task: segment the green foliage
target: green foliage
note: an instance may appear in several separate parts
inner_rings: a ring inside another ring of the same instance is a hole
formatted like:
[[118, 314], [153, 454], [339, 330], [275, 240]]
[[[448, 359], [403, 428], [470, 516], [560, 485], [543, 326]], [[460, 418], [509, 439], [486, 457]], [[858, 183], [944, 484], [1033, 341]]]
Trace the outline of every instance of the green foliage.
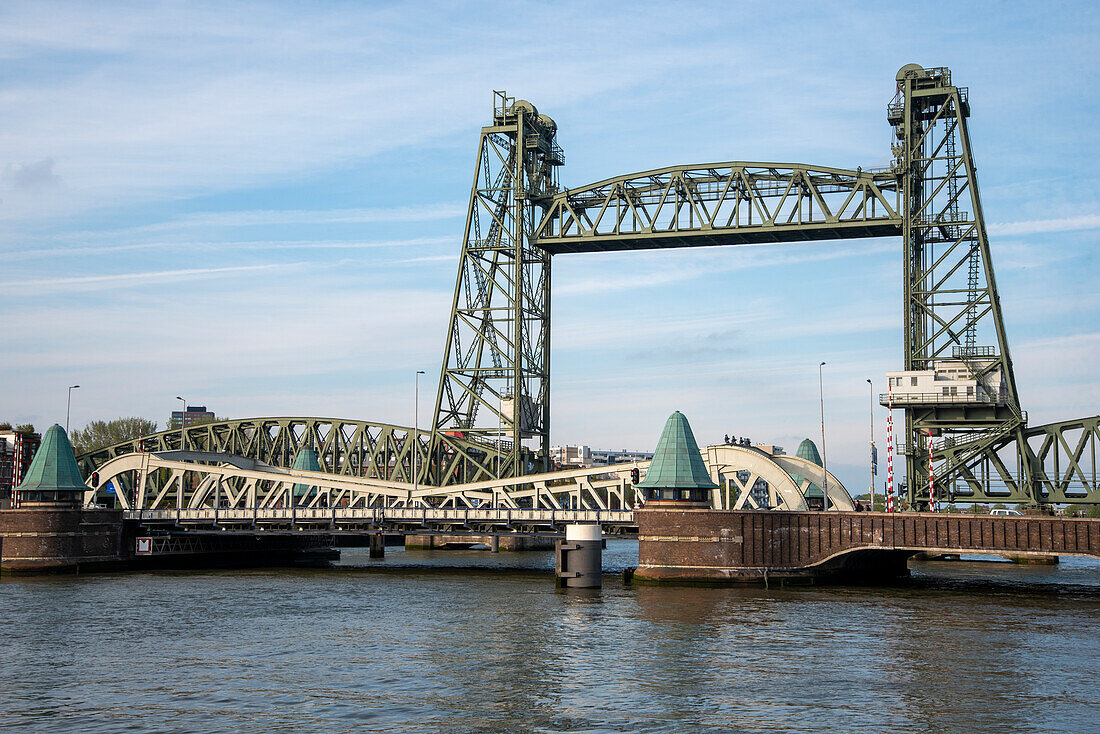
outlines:
[[971, 514], [989, 514], [989, 507], [984, 505], [974, 504], [967, 510]]
[[10, 422], [4, 421], [0, 423], [0, 430], [10, 430], [12, 429], [12, 425]]
[[1084, 515], [1089, 518], [1100, 518], [1100, 505], [1096, 504], [1091, 504], [1093, 505], [1089, 505]]
[[156, 432], [157, 428], [156, 422], [138, 417], [121, 417], [110, 421], [92, 421], [82, 429], [73, 431], [70, 440], [77, 455], [88, 453], [114, 444], [134, 439]]
[[15, 432], [25, 434], [32, 434], [36, 433], [35, 429], [33, 424], [20, 424], [15, 427]]
[[992, 506], [992, 509], [1006, 509], [1006, 505], [1002, 503], [997, 503]]

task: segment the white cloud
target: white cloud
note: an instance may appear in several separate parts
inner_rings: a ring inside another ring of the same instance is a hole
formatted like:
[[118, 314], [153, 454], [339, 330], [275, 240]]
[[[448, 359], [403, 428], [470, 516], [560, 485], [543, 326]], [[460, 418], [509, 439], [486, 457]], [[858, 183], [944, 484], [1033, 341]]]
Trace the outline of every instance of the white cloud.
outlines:
[[149, 285], [166, 281], [235, 274], [252, 271], [292, 268], [304, 265], [304, 263], [273, 264], [153, 271], [56, 278], [14, 280], [0, 283], [0, 287], [24, 293], [42, 293], [61, 289], [70, 290], [74, 288], [108, 288], [126, 285]]
[[1085, 230], [1100, 228], [1100, 214], [1087, 214], [1067, 217], [1003, 223], [993, 223], [988, 226], [988, 230], [991, 235], [1000, 235], [1017, 236], [1040, 233]]

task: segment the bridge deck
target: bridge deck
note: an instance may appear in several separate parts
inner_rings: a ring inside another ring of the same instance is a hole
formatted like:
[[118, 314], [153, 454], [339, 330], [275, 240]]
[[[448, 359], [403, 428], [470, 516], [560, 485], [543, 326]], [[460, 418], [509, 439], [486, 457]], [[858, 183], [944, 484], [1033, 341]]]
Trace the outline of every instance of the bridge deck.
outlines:
[[261, 530], [267, 527], [292, 525], [317, 526], [339, 529], [368, 527], [372, 529], [397, 529], [410, 526], [444, 529], [449, 533], [463, 527], [482, 532], [490, 528], [524, 528], [529, 532], [559, 533], [563, 525], [579, 523], [597, 523], [610, 530], [634, 528], [634, 512], [627, 510], [579, 510], [557, 509], [394, 507], [378, 508], [282, 508], [261, 507], [253, 508], [126, 510], [124, 518], [145, 523], [166, 523], [193, 525], [255, 526]]

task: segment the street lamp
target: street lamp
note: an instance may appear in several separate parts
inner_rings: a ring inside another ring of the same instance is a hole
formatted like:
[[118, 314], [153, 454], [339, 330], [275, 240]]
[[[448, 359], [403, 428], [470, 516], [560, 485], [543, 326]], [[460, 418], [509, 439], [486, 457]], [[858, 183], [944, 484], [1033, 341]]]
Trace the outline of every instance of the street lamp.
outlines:
[[66, 422], [65, 429], [66, 435], [68, 435], [69, 429], [70, 406], [71, 404], [71, 391], [80, 387], [79, 385], [68, 386], [67, 402], [66, 415]]
[[829, 505], [827, 491], [828, 476], [827, 469], [827, 460], [824, 411], [823, 402], [823, 385], [822, 368], [827, 363], [823, 361], [819, 365], [819, 392], [821, 412], [822, 458], [824, 475], [822, 488], [823, 500], [823, 510], [827, 511]]
[[418, 445], [418, 386], [419, 376], [426, 373], [421, 370], [416, 372], [414, 380], [414, 429], [412, 445], [412, 469], [414, 488], [414, 496], [418, 489], [417, 463]]
[[183, 427], [187, 409], [187, 401], [183, 397], [178, 396], [174, 399], [180, 400], [183, 404], [183, 409], [181, 413], [180, 423], [179, 427], [181, 428]]
[[874, 393], [872, 380], [868, 379], [865, 381], [869, 384], [870, 404], [870, 458], [870, 510], [874, 512], [875, 506], [875, 498], [874, 493], [876, 469], [877, 469], [876, 462], [874, 424]]

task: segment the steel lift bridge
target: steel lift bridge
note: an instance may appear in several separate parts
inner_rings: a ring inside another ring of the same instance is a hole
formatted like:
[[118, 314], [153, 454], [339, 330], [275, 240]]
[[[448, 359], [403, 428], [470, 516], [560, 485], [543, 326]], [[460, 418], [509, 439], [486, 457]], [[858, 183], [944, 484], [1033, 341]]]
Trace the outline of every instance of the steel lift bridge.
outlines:
[[[982, 389], [969, 394], [887, 393], [882, 402], [904, 412], [905, 499], [916, 509], [928, 507], [929, 498], [1038, 504], [1100, 502], [1095, 468], [1100, 416], [1030, 427], [1018, 396], [995, 280], [967, 125], [970, 110], [967, 88], [953, 86], [949, 70], [909, 64], [897, 73], [897, 93], [886, 109], [894, 133], [893, 164], [887, 170], [831, 168], [798, 164], [734, 162], [666, 167], [570, 189], [558, 185], [557, 169], [565, 163], [554, 121], [528, 102], [495, 92], [492, 124], [482, 128], [432, 426], [423, 430], [364, 421], [286, 417], [225, 421], [166, 431], [79, 457], [89, 482], [88, 502], [97, 502], [109, 480], [125, 507], [142, 511], [208, 512], [221, 507], [276, 515], [301, 502], [321, 514], [336, 508], [510, 509], [629, 512], [639, 498], [628, 477], [637, 464], [549, 473], [551, 258], [570, 253], [898, 236], [903, 247], [904, 370], [929, 373], [949, 363]], [[703, 451], [718, 489], [713, 500], [718, 508], [756, 506], [750, 491], [759, 479], [768, 485], [768, 507], [804, 510], [809, 481], [821, 486], [820, 467], [739, 447], [711, 447]], [[290, 469], [303, 447], [317, 452], [319, 473]], [[839, 481], [829, 476], [830, 496], [838, 510], [852, 507]]]

